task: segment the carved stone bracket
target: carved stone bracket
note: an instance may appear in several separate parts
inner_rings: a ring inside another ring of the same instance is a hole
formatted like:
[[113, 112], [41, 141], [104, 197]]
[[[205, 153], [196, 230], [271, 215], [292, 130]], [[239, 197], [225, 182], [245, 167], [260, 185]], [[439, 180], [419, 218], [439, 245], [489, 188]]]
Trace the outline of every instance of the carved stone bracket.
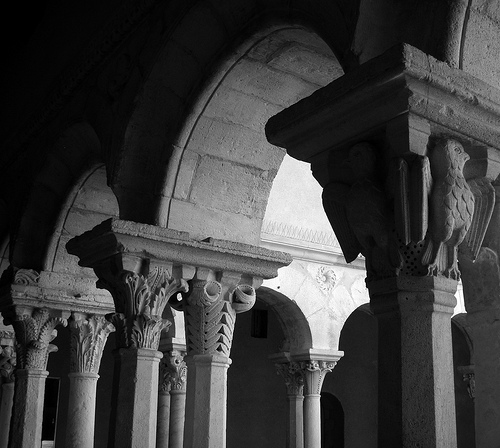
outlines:
[[187, 367], [184, 358], [187, 352], [185, 351], [174, 349], [164, 353], [164, 356], [160, 362], [160, 391], [167, 391], [174, 390], [179, 391], [186, 391], [187, 371]]
[[93, 315], [87, 316], [77, 313], [73, 313], [72, 318], [69, 322], [71, 337], [71, 347], [70, 372], [91, 373], [98, 373], [102, 355], [109, 333], [114, 331], [114, 326], [103, 317], [105, 316]]
[[287, 394], [294, 396], [302, 396], [304, 387], [304, 378], [298, 362], [289, 362], [287, 363], [279, 363], [275, 364], [276, 370], [277, 368], [277, 373], [283, 377], [287, 388]]
[[12, 307], [4, 313], [5, 323], [13, 326], [16, 337], [17, 369], [34, 369], [45, 370], [47, 365], [48, 355], [52, 352], [57, 351], [57, 347], [50, 343], [57, 335], [56, 325], [67, 326], [67, 320], [61, 317], [55, 317], [46, 309], [22, 307]]
[[14, 382], [14, 372], [16, 365], [15, 337], [15, 336], [13, 331], [0, 331], [0, 376], [4, 382]]

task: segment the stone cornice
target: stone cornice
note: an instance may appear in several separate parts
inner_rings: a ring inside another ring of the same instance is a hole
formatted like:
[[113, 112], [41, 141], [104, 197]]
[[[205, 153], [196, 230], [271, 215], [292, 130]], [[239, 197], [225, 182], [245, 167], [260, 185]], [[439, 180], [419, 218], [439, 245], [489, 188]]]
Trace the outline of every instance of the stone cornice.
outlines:
[[[358, 141], [384, 133], [389, 123], [403, 121], [417, 132], [438, 134], [445, 129], [447, 134], [495, 148], [500, 148], [500, 91], [462, 71], [451, 67], [406, 44], [400, 44], [382, 55], [369, 61], [271, 118], [266, 125], [266, 135], [271, 143], [285, 148], [292, 157], [311, 162], [318, 154], [331, 149], [341, 150]], [[425, 151], [425, 146], [418, 146], [392, 148], [403, 153]]]
[[192, 240], [187, 233], [150, 225], [121, 220], [113, 218], [105, 221], [91, 230], [69, 241], [66, 246], [70, 254], [78, 255], [80, 259], [79, 264], [86, 267], [95, 266], [105, 260], [118, 254], [132, 258], [122, 261], [133, 263], [133, 257], [148, 258], [153, 263], [170, 263], [174, 266], [193, 266], [219, 271], [237, 272], [266, 279], [276, 277], [278, 268], [289, 264], [293, 259], [287, 254], [249, 245], [210, 238], [202, 241]]

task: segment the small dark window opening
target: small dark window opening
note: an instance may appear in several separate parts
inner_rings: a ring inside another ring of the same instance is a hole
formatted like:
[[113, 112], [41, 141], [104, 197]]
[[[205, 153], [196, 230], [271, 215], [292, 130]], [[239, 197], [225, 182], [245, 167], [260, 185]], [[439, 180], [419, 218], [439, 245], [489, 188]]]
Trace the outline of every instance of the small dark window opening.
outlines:
[[43, 414], [42, 431], [42, 441], [55, 441], [55, 436], [57, 413], [60, 379], [50, 377], [46, 379], [45, 390]]
[[321, 417], [322, 439], [321, 448], [344, 448], [344, 414], [342, 406], [339, 400], [332, 394], [325, 392], [321, 392]]
[[255, 338], [267, 338], [268, 314], [268, 310], [262, 309], [252, 309], [251, 324], [251, 336]]

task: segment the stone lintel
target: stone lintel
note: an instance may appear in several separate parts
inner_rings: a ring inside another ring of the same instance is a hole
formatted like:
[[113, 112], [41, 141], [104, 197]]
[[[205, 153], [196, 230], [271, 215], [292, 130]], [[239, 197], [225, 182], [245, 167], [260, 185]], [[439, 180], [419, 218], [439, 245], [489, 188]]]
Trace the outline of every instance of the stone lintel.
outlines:
[[[323, 152], [333, 150], [341, 153], [354, 144], [362, 140], [381, 141], [387, 139], [395, 156], [402, 156], [413, 153], [422, 154], [426, 151], [426, 143], [429, 135], [439, 136], [444, 134], [459, 139], [473, 159], [475, 148], [479, 147], [478, 164], [491, 177], [497, 177], [490, 172], [496, 168], [484, 168], [484, 160], [490, 159], [490, 155], [483, 157], [488, 148], [500, 149], [500, 91], [462, 71], [451, 67], [407, 44], [399, 44], [385, 53], [363, 64], [302, 100], [269, 119], [265, 130], [270, 143], [285, 148], [290, 155], [300, 160], [312, 162]], [[493, 154], [494, 165], [498, 166], [498, 157]]]
[[72, 311], [90, 314], [104, 314], [114, 311], [114, 306], [110, 295], [95, 288], [95, 278], [85, 278], [77, 276], [46, 271], [42, 271], [35, 283], [27, 284], [15, 284], [5, 285], [0, 292], [0, 312], [12, 306], [16, 306], [36, 308], [48, 308], [56, 316], [68, 318]]
[[114, 256], [119, 256], [122, 263], [127, 264], [127, 270], [136, 271], [134, 264], [148, 258], [151, 264], [170, 265], [175, 269], [179, 267], [185, 270], [190, 266], [218, 271], [234, 272], [261, 278], [271, 278], [277, 276], [278, 268], [288, 265], [293, 260], [288, 254], [239, 243], [210, 238], [200, 241], [190, 239], [187, 233], [145, 224], [111, 218], [98, 225], [91, 230], [70, 240], [66, 246], [69, 253], [78, 256], [80, 266], [89, 267], [97, 266]]

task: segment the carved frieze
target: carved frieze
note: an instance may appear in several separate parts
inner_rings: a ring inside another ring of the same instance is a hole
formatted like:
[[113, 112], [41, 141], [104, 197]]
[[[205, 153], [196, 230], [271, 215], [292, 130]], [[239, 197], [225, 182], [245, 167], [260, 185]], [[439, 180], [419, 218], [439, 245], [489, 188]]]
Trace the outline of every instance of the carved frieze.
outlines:
[[70, 372], [79, 372], [98, 373], [102, 355], [109, 333], [114, 331], [114, 326], [102, 316], [94, 315], [86, 317], [79, 316], [74, 315], [69, 323], [71, 335], [71, 347]]
[[48, 359], [48, 355], [52, 352], [57, 351], [57, 347], [50, 343], [57, 335], [56, 325], [67, 326], [67, 319], [52, 316], [48, 309], [13, 307], [4, 313], [6, 323], [12, 325], [14, 329], [16, 338], [17, 368], [22, 369], [36, 369], [45, 370]]

